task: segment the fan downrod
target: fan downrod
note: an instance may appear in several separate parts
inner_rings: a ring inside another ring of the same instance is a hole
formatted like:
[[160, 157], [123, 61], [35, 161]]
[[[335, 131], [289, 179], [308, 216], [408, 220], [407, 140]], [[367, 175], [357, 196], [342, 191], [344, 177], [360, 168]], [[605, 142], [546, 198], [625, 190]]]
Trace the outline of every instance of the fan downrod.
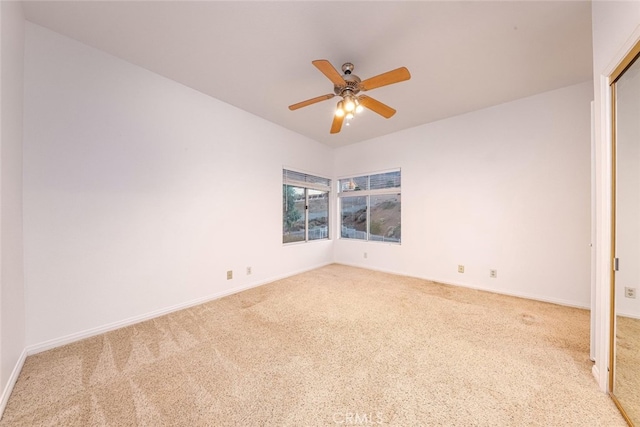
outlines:
[[334, 94], [341, 96], [350, 95], [354, 95], [360, 92], [360, 87], [361, 79], [356, 75], [352, 73], [354, 66], [352, 63], [348, 62], [343, 64], [341, 68], [343, 72], [344, 85], [334, 85]]
[[352, 72], [354, 68], [354, 66], [352, 63], [348, 62], [344, 64], [343, 64], [341, 68], [344, 74], [346, 75], [350, 75]]

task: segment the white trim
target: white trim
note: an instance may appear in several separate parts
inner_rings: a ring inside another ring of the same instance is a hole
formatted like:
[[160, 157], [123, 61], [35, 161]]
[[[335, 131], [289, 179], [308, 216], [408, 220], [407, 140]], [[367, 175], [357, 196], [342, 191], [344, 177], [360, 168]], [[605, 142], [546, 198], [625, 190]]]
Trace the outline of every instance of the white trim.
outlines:
[[302, 188], [306, 188], [310, 189], [324, 192], [329, 193], [331, 192], [331, 185], [327, 186], [320, 184], [308, 182], [300, 181], [289, 179], [283, 179], [283, 185], [286, 185], [294, 187]]
[[622, 312], [618, 312], [617, 315], [617, 317], [624, 317], [633, 319], [640, 320], [640, 315], [636, 313], [630, 313]]
[[611, 113], [612, 109], [609, 82], [609, 76], [640, 40], [640, 24], [635, 29], [613, 57], [607, 67], [599, 73], [594, 69], [594, 81], [599, 78], [600, 102], [596, 107], [596, 114], [599, 119], [600, 129], [596, 142], [596, 153], [600, 154], [596, 167], [596, 180], [600, 185], [597, 194], [597, 202], [596, 224], [597, 230], [596, 245], [596, 321], [595, 342], [596, 346], [595, 357], [596, 369], [592, 370], [597, 377], [598, 384], [601, 390], [607, 392], [609, 376], [608, 369], [609, 364], [611, 309], [611, 282], [610, 278], [611, 266], [610, 260], [613, 249], [611, 245], [611, 192], [612, 188], [611, 165], [612, 144], [611, 135]]
[[635, 45], [640, 41], [640, 24], [635, 29], [630, 35], [626, 42], [622, 45], [617, 55], [614, 56], [612, 60], [607, 67], [603, 70], [602, 74], [607, 77], [607, 85], [608, 83], [608, 76], [611, 75], [624, 59], [632, 50]]
[[597, 326], [596, 319], [596, 289], [597, 273], [596, 269], [597, 257], [597, 247], [596, 243], [597, 239], [597, 224], [596, 186], [596, 145], [595, 122], [595, 101], [591, 101], [591, 160], [590, 164], [591, 180], [591, 191], [590, 210], [591, 214], [590, 243], [590, 282], [591, 286], [590, 303], [591, 308], [590, 319], [590, 360], [595, 362], [597, 345], [596, 338], [596, 330]]
[[599, 107], [600, 125], [599, 144], [596, 144], [596, 152], [600, 152], [599, 161], [596, 165], [596, 178], [600, 184], [600, 189], [596, 217], [598, 232], [596, 238], [596, 305], [597, 309], [596, 316], [596, 347], [595, 362], [598, 367], [599, 378], [598, 383], [602, 391], [608, 391], [608, 376], [609, 354], [611, 287], [610, 277], [611, 267], [611, 210], [612, 183], [611, 154], [611, 95], [608, 83], [608, 75], [600, 75], [600, 103]]
[[282, 243], [283, 247], [288, 247], [307, 244], [315, 242], [322, 242], [331, 241], [332, 239], [330, 235], [330, 231], [329, 229], [328, 237], [324, 238], [308, 240], [296, 241], [292, 242]]
[[377, 189], [367, 190], [354, 190], [340, 191], [338, 194], [338, 198], [349, 197], [367, 196], [384, 195], [401, 195], [401, 187], [392, 187], [388, 188]]
[[327, 262], [316, 266], [273, 277], [246, 285], [233, 288], [204, 297], [158, 310], [152, 312], [82, 331], [28, 346], [25, 351], [27, 355], [31, 355], [78, 341], [94, 336], [138, 323], [211, 301], [283, 279], [332, 264], [332, 262]]
[[21, 354], [17, 361], [4, 389], [0, 398], [0, 419], [2, 418], [5, 409], [14, 387], [17, 381], [21, 371], [23, 367], [28, 354], [26, 349], [24, 349]]
[[589, 310], [589, 306], [555, 298], [547, 298], [525, 293], [508, 292], [480, 286], [471, 285], [467, 283], [430, 278], [407, 274], [385, 269], [381, 269], [350, 263], [341, 263], [340, 264], [364, 269], [408, 277], [429, 281], [441, 284], [476, 290], [502, 295], [555, 304], [569, 307]]
[[588, 305], [580, 304], [570, 301], [557, 298], [549, 298], [526, 293], [510, 292], [506, 292], [501, 290], [497, 290], [480, 286], [471, 285], [459, 282], [450, 282], [438, 280], [432, 280], [435, 282], [441, 283], [449, 285], [468, 288], [502, 295], [520, 298], [554, 304], [574, 308], [589, 310], [591, 309]]
[[592, 374], [597, 383], [599, 381], [600, 375], [598, 367], [595, 363], [592, 367]]

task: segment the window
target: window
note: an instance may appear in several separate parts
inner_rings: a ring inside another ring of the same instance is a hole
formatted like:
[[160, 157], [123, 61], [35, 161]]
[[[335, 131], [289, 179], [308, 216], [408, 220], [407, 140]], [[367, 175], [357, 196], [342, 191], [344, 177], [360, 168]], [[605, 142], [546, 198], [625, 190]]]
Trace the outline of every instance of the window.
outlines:
[[285, 169], [283, 174], [283, 243], [303, 242], [313, 240], [328, 239], [329, 235], [328, 225], [329, 221], [329, 194], [332, 180]]
[[339, 180], [339, 189], [341, 238], [400, 243], [401, 239], [401, 171], [395, 171], [369, 175], [352, 177]]

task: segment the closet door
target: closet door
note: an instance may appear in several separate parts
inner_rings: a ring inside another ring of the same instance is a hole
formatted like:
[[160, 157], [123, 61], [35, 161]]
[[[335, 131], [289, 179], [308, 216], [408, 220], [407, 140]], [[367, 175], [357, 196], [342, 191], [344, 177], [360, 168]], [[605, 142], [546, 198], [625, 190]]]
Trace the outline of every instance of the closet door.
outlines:
[[640, 295], [636, 294], [640, 291], [640, 62], [635, 55], [628, 67], [613, 81], [612, 90], [614, 106], [614, 169], [614, 220], [613, 239], [614, 257], [612, 277], [613, 289], [613, 318], [611, 380], [610, 389], [615, 401], [631, 425], [640, 425]]

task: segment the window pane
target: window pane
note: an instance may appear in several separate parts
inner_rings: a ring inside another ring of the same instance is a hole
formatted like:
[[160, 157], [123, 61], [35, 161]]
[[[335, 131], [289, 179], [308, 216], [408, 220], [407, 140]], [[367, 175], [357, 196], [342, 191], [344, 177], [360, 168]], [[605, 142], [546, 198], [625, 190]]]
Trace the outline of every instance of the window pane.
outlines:
[[371, 196], [370, 201], [371, 210], [370, 215], [370, 240], [390, 242], [400, 242], [401, 236], [401, 196], [399, 195], [383, 195]]
[[304, 214], [305, 206], [305, 199], [304, 188], [296, 187], [287, 185], [283, 185], [283, 243], [287, 243], [301, 241], [305, 241], [305, 218]]
[[367, 218], [367, 199], [366, 195], [361, 197], [343, 197], [340, 199], [341, 203], [341, 216], [342, 220], [341, 225], [341, 237], [344, 238], [359, 239], [366, 240], [367, 236], [366, 228]]
[[355, 191], [364, 190], [368, 190], [368, 176], [362, 176], [360, 177], [356, 177], [345, 179], [341, 179], [339, 182], [340, 188], [339, 192]]
[[391, 172], [373, 175], [371, 175], [370, 180], [370, 189], [398, 188], [402, 185], [400, 185], [401, 178], [400, 171], [394, 171], [396, 172]]
[[329, 193], [311, 189], [308, 189], [308, 204], [309, 208], [308, 229], [308, 240], [324, 239], [328, 238], [328, 220], [329, 214], [328, 205]]

